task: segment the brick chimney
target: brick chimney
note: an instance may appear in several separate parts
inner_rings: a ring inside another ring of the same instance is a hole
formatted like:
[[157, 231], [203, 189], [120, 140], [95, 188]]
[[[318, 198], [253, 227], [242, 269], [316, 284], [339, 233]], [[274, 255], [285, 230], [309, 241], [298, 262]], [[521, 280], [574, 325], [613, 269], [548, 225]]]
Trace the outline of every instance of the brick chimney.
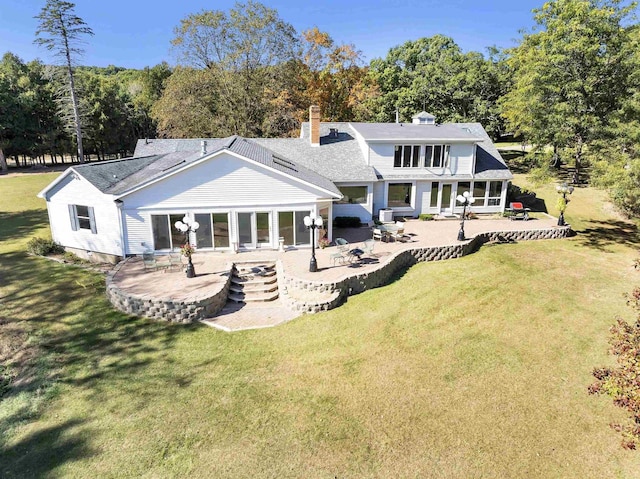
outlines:
[[320, 106], [312, 105], [309, 110], [310, 126], [310, 138], [311, 146], [320, 146]]

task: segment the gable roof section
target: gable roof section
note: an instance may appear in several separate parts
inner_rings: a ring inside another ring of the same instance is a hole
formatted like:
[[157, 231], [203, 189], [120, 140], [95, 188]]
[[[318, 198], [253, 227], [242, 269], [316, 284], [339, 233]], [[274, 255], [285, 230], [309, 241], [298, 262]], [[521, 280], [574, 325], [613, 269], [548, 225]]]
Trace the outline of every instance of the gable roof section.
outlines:
[[116, 160], [129, 165], [126, 177], [122, 177], [119, 166], [110, 162], [91, 164], [97, 170], [79, 171], [83, 176], [88, 173], [92, 182], [104, 193], [116, 195], [123, 195], [174, 173], [191, 164], [225, 151], [230, 152], [258, 163], [264, 166], [303, 182], [322, 189], [339, 198], [342, 194], [329, 179], [297, 163], [287, 159], [250, 140], [236, 136], [226, 138], [206, 140], [208, 153], [204, 157], [201, 153], [201, 139], [174, 140], [139, 140], [136, 149], [136, 154], [146, 155], [141, 158], [133, 158], [125, 160]]
[[483, 127], [480, 123], [455, 123], [458, 127], [467, 129], [474, 135], [481, 139], [477, 144], [474, 177], [481, 179], [485, 178], [490, 179], [512, 179], [513, 177], [504, 160]]

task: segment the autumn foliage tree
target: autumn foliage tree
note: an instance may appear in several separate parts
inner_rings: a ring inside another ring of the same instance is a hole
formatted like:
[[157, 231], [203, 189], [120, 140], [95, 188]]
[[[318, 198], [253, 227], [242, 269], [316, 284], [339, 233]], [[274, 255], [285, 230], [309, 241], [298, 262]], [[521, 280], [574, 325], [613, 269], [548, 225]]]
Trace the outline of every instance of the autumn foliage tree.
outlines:
[[619, 318], [611, 328], [610, 347], [610, 353], [616, 357], [617, 366], [608, 368], [597, 368], [593, 371], [596, 381], [590, 385], [588, 390], [590, 394], [603, 394], [611, 397], [615, 405], [624, 409], [629, 414], [629, 420], [626, 424], [614, 423], [610, 426], [622, 435], [622, 446], [627, 449], [637, 449], [640, 444], [640, 288], [635, 288], [628, 298], [628, 303], [639, 315], [633, 324]]

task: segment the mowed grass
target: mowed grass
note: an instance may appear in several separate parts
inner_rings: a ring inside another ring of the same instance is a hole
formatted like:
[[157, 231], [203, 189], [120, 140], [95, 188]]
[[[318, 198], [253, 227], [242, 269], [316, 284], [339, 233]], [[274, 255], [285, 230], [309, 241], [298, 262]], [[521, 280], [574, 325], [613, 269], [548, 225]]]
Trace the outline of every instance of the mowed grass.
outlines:
[[[53, 177], [38, 175], [0, 179], [0, 276], [0, 331], [20, 330], [34, 354], [26, 355], [28, 365], [13, 364], [23, 381], [6, 392], [0, 402], [0, 477], [313, 477], [574, 478], [640, 477], [640, 455], [620, 448], [618, 436], [607, 425], [623, 416], [607, 398], [588, 396], [592, 367], [612, 363], [606, 353], [608, 329], [617, 314], [631, 317], [622, 295], [639, 282], [631, 264], [638, 254], [638, 236], [634, 227], [608, 215], [601, 193], [584, 188], [576, 192], [565, 217], [582, 231], [573, 239], [483, 246], [480, 251], [464, 259], [416, 265], [391, 285], [358, 295], [334, 311], [300, 318], [276, 328], [230, 334], [197, 325], [172, 325], [128, 317], [111, 309], [103, 293], [103, 280], [99, 275], [24, 255], [25, 236], [47, 234], [44, 204], [32, 196]], [[540, 190], [548, 206], [554, 206], [556, 193], [551, 186]]]

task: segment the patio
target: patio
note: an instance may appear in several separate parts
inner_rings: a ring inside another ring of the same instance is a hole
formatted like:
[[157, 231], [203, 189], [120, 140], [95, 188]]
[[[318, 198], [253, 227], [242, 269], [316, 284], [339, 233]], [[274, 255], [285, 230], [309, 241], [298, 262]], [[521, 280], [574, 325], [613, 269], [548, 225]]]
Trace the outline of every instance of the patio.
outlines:
[[[316, 296], [320, 304], [332, 302], [332, 306], [322, 307], [316, 310], [333, 308], [337, 299], [336, 291], [340, 283], [348, 284], [350, 280], [367, 277], [384, 268], [405, 251], [422, 251], [439, 247], [457, 248], [459, 257], [461, 244], [465, 248], [476, 236], [494, 232], [509, 233], [542, 231], [543, 237], [554, 237], [568, 229], [557, 227], [557, 219], [545, 214], [528, 221], [514, 221], [507, 219], [473, 219], [465, 222], [466, 242], [457, 242], [457, 236], [460, 225], [458, 220], [419, 221], [411, 219], [405, 223], [406, 241], [384, 242], [376, 240], [372, 255], [363, 255], [362, 260], [333, 264], [331, 255], [337, 252], [336, 246], [316, 250], [318, 272], [309, 273], [310, 248], [290, 248], [283, 253], [273, 250], [250, 251], [237, 253], [194, 253], [193, 260], [197, 274], [196, 278], [188, 278], [178, 269], [147, 272], [140, 258], [131, 258], [119, 264], [109, 276], [107, 292], [116, 307], [131, 313], [168, 320], [187, 321], [213, 315], [205, 312], [220, 312], [226, 302], [231, 270], [234, 263], [279, 261], [281, 270], [279, 276], [280, 288], [288, 291], [288, 305], [282, 297], [272, 303], [280, 303], [281, 307], [290, 306], [286, 319], [291, 319], [291, 303], [312, 301]], [[353, 229], [334, 229], [334, 238], [342, 237], [356, 248], [372, 236], [371, 228], [362, 227]], [[234, 315], [225, 314], [225, 329], [235, 329], [228, 319]], [[188, 315], [180, 315], [175, 311], [193, 306]], [[343, 291], [340, 295], [353, 294], [350, 286], [347, 293]], [[286, 277], [286, 282], [282, 285], [282, 277]], [[249, 327], [244, 320], [243, 329]], [[239, 309], [249, 311], [250, 307]], [[312, 310], [302, 309], [300, 313]]]

